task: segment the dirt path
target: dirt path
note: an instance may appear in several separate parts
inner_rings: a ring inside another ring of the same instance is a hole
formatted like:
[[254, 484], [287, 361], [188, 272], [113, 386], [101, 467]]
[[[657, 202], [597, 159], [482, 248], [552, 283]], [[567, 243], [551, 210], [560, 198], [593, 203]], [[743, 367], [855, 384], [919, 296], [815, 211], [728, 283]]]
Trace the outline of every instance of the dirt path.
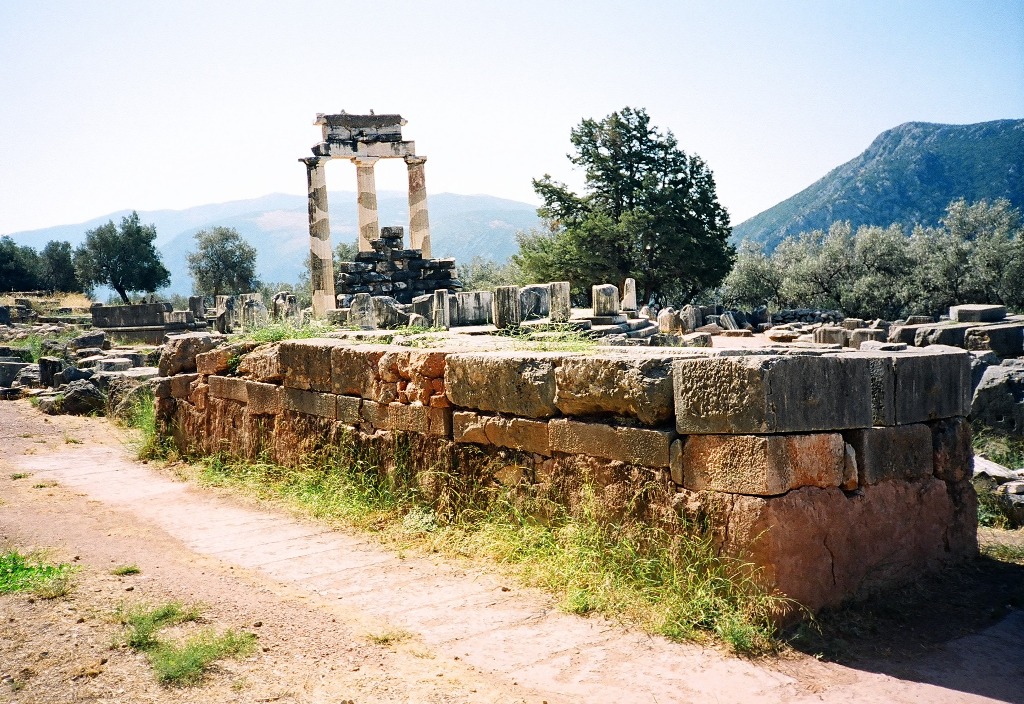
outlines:
[[[22, 402], [0, 404], [0, 541], [19, 546], [52, 546], [57, 557], [83, 565], [78, 587], [67, 602], [29, 602], [25, 597], [0, 597], [0, 676], [31, 670], [13, 701], [137, 701], [474, 702], [946, 702], [1024, 701], [1024, 614], [1016, 610], [992, 628], [948, 644], [900, 667], [900, 678], [799, 656], [758, 664], [691, 645], [670, 643], [597, 618], [581, 618], [557, 612], [543, 595], [508, 584], [495, 574], [425, 558], [400, 556], [364, 539], [182, 483], [131, 459], [116, 430], [100, 419], [44, 418]], [[244, 661], [226, 661], [203, 688], [182, 691], [159, 688], [141, 657], [108, 647], [117, 627], [104, 617], [120, 602], [169, 600], [201, 601], [212, 624], [256, 631], [262, 648]], [[111, 565], [137, 563], [143, 572], [135, 578], [110, 576]], [[105, 657], [100, 674], [71, 678]], [[15, 472], [31, 476], [12, 481]]]

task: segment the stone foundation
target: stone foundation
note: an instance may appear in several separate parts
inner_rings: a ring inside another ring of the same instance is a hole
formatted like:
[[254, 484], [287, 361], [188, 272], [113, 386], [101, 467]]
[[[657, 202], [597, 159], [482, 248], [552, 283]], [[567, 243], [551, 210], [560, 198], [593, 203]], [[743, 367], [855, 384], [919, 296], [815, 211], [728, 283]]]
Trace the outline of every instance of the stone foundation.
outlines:
[[[879, 589], [912, 582], [921, 572], [976, 555], [976, 496], [967, 480], [971, 475], [970, 429], [966, 421], [970, 376], [967, 352], [938, 346], [902, 351], [639, 349], [597, 353], [539, 352], [488, 349], [485, 342], [454, 338], [443, 347], [423, 348], [360, 344], [341, 339], [287, 341], [258, 348], [211, 349], [155, 384], [158, 415], [164, 431], [181, 449], [195, 453], [225, 452], [244, 458], [264, 457], [292, 467], [328, 447], [343, 445], [369, 454], [385, 471], [394, 471], [400, 454], [429, 498], [502, 485], [572, 508], [585, 485], [593, 487], [608, 518], [628, 513], [646, 521], [677, 524], [680, 516], [708, 525], [720, 551], [751, 561], [771, 585], [812, 612]], [[177, 360], [194, 339], [168, 342], [164, 355]]]

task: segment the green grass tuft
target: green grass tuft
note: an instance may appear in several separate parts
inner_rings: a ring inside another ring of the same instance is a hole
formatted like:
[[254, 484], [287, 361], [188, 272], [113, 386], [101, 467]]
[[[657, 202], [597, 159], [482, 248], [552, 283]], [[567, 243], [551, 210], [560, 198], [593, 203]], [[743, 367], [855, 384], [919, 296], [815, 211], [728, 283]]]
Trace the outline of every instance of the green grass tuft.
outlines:
[[1003, 543], [990, 543], [982, 546], [981, 549], [982, 554], [1002, 562], [1006, 562], [1024, 565], [1024, 545], [1011, 545]]
[[186, 607], [176, 601], [150, 608], [138, 605], [130, 608], [119, 609], [116, 615], [121, 624], [128, 628], [124, 643], [134, 650], [147, 650], [157, 645], [156, 633], [162, 628], [186, 622], [198, 620], [200, 613], [196, 607]]
[[212, 632], [205, 632], [191, 638], [182, 645], [160, 643], [147, 653], [157, 678], [159, 682], [170, 685], [187, 686], [198, 684], [215, 661], [227, 657], [239, 657], [247, 655], [253, 651], [257, 640], [255, 634], [229, 630], [219, 635]]
[[118, 567], [112, 570], [110, 574], [117, 576], [123, 576], [136, 575], [141, 573], [141, 569], [135, 564], [131, 564]]
[[295, 325], [289, 322], [271, 322], [247, 331], [238, 337], [239, 340], [250, 340], [260, 343], [268, 343], [291, 339], [300, 339], [321, 337], [328, 333], [338, 331], [339, 327], [317, 320], [311, 320], [300, 326]]
[[21, 554], [16, 549], [5, 553], [0, 553], [0, 593], [28, 592], [43, 598], [55, 598], [63, 596], [69, 592], [71, 584], [70, 577], [75, 570], [71, 565], [63, 564], [51, 565], [43, 563], [33, 556]]

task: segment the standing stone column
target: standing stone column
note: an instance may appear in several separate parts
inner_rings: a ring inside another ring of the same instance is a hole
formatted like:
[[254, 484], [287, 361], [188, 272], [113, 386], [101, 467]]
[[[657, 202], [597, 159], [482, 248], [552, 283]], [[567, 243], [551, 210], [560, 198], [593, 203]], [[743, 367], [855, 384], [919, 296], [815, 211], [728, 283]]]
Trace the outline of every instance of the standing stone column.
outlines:
[[410, 217], [410, 248], [422, 250], [423, 259], [431, 259], [431, 248], [424, 167], [427, 157], [415, 156], [406, 156], [405, 160], [408, 170], [408, 193]]
[[431, 310], [432, 316], [431, 323], [433, 327], [447, 330], [451, 327], [450, 312], [448, 297], [448, 290], [444, 289], [438, 289], [434, 291]]
[[618, 289], [614, 284], [603, 284], [601, 285], [593, 285], [592, 290], [593, 312], [594, 316], [614, 316], [619, 314], [620, 310], [619, 294]]
[[560, 282], [552, 282], [548, 284], [550, 301], [549, 306], [549, 319], [551, 323], [568, 323], [571, 317], [571, 307], [570, 282], [566, 281]]
[[497, 286], [492, 301], [492, 316], [494, 324], [498, 329], [504, 329], [516, 327], [520, 324], [521, 318], [519, 292], [519, 286]]
[[637, 306], [636, 281], [632, 278], [626, 278], [624, 283], [621, 304], [621, 309], [625, 311], [636, 312]]
[[327, 310], [334, 310], [336, 306], [332, 250], [329, 224], [325, 166], [328, 159], [321, 157], [310, 157], [299, 160], [306, 164], [307, 172], [308, 198], [308, 213], [310, 244], [310, 268], [313, 314], [318, 317], [323, 316]]
[[356, 157], [351, 160], [356, 164], [358, 199], [358, 251], [363, 252], [373, 251], [371, 242], [379, 238], [379, 226], [375, 182], [374, 167], [379, 157]]

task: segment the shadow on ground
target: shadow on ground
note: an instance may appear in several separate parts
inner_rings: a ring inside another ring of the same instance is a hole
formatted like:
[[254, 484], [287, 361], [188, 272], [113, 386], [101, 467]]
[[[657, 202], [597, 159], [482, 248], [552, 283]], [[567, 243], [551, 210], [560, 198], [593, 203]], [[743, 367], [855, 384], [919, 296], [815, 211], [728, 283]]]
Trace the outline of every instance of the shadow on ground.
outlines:
[[[844, 666], [1010, 702], [1024, 702], [1024, 564], [1002, 561], [983, 555], [969, 563], [928, 575], [901, 589], [885, 592], [819, 615], [814, 623], [801, 625], [787, 635], [787, 641], [795, 650]], [[1019, 678], [1006, 678], [1007, 670], [1016, 668]], [[1001, 677], [988, 677], [989, 672], [999, 672]]]

